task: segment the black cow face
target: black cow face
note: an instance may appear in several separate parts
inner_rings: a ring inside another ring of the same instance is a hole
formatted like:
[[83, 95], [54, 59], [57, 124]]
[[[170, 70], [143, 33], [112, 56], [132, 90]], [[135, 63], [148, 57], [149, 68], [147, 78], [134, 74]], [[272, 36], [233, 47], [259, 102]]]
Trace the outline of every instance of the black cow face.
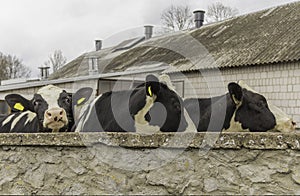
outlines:
[[153, 105], [148, 112], [145, 117], [149, 124], [159, 126], [161, 131], [165, 132], [176, 131], [183, 131], [186, 129], [187, 125], [184, 115], [183, 101], [175, 92], [169, 89], [167, 85], [158, 82], [158, 80], [154, 75], [149, 75], [146, 79], [146, 86], [147, 96], [151, 97], [155, 96], [155, 100]]
[[[18, 111], [24, 111], [29, 110], [37, 114], [37, 117], [40, 123], [40, 127], [41, 131], [49, 131], [56, 132], [68, 129], [74, 124], [74, 121], [72, 111], [72, 96], [65, 91], [57, 87], [52, 85], [48, 85], [40, 89], [34, 96], [32, 100], [28, 100], [20, 95], [16, 94], [7, 95], [5, 98], [8, 103], [13, 110]], [[81, 104], [85, 102], [86, 101], [81, 101]]]
[[270, 110], [266, 101], [265, 97], [261, 95], [247, 90], [241, 87], [235, 83], [231, 83], [228, 85], [229, 93], [237, 108], [234, 118], [234, 120], [240, 123], [243, 129], [248, 129], [251, 131], [262, 131], [271, 130], [276, 124], [275, 116], [273, 114]]

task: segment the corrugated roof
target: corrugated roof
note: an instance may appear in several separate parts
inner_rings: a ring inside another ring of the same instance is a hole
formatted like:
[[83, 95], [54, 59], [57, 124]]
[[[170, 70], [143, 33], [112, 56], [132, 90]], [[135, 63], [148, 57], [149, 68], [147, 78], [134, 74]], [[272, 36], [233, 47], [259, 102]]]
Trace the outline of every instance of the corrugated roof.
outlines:
[[145, 40], [145, 39], [144, 35], [143, 37], [139, 37], [127, 40], [126, 40], [122, 42], [118, 45], [115, 48], [114, 46], [114, 51], [122, 50], [127, 49], [129, 49], [133, 47], [139, 43]]
[[[231, 67], [245, 65], [249, 65], [287, 61], [300, 60], [300, 50], [299, 46], [300, 36], [300, 2], [297, 2], [283, 6], [262, 11], [228, 20], [217, 24], [204, 27], [191, 33], [191, 35], [203, 43], [213, 56], [219, 67]], [[226, 27], [220, 34], [216, 35], [216, 32]]]
[[126, 51], [126, 50], [114, 52], [114, 48], [106, 48], [101, 50], [85, 53], [68, 63], [64, 66], [58, 71], [50, 75], [49, 78], [51, 81], [52, 79], [67, 78], [73, 77], [84, 76], [89, 75], [89, 61], [88, 63], [89, 58], [95, 58], [99, 59], [98, 64], [99, 62], [98, 67], [99, 73], [102, 73], [103, 67], [105, 67], [110, 61], [110, 59], [112, 59], [121, 54], [121, 53]]
[[[101, 71], [105, 73], [112, 72], [119, 72], [138, 65], [145, 65], [150, 62], [168, 64], [169, 68], [165, 72], [187, 71], [211, 68], [224, 68], [271, 63], [300, 60], [300, 2], [296, 2], [237, 17], [212, 24], [206, 25], [200, 28], [189, 31], [179, 32], [149, 39], [134, 47], [116, 54], [104, 63], [105, 65]], [[107, 53], [100, 52], [103, 60], [106, 54], [109, 56], [112, 51], [107, 51]]]

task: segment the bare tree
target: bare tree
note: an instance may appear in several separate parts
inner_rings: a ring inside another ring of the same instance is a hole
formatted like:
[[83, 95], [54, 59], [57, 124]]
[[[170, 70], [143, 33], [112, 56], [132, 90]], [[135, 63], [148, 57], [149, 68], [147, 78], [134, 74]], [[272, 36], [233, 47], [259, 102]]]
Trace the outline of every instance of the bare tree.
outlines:
[[61, 50], [55, 50], [53, 54], [49, 56], [49, 60], [48, 60], [43, 64], [46, 66], [52, 67], [53, 68], [53, 72], [55, 72], [61, 68], [66, 62], [67, 61], [66, 57], [64, 57]]
[[215, 22], [219, 21], [236, 16], [238, 14], [238, 10], [235, 8], [231, 8], [233, 7], [226, 6], [219, 2], [217, 2], [209, 6], [208, 7], [207, 13], [207, 17], [206, 21], [209, 22]]
[[30, 77], [31, 71], [28, 67], [23, 64], [21, 60], [20, 60], [15, 56], [9, 55], [5, 55], [0, 52], [0, 80], [12, 79], [25, 77], [26, 78]]
[[161, 15], [161, 20], [163, 25], [169, 28], [174, 31], [187, 29], [192, 25], [193, 21], [193, 16], [190, 7], [186, 6], [175, 6], [173, 5], [166, 9], [165, 9]]

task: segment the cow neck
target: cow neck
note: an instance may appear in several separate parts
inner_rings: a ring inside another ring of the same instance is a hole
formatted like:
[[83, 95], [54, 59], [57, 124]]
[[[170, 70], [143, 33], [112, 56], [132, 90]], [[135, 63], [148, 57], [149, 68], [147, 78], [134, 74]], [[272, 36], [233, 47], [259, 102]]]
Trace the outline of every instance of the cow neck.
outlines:
[[97, 97], [89, 104], [85, 107], [82, 107], [80, 111], [76, 111], [80, 113], [79, 114], [78, 119], [75, 119], [75, 125], [74, 123], [75, 128], [75, 132], [79, 132], [84, 129], [84, 125], [87, 123], [88, 119], [92, 116], [97, 116], [97, 115], [94, 109], [95, 107], [96, 102], [102, 97], [102, 94]]
[[152, 97], [148, 96], [146, 96], [146, 103], [144, 107], [134, 116], [135, 122], [135, 128], [137, 133], [144, 134], [150, 134], [161, 131], [160, 130], [160, 127], [158, 126], [149, 125], [149, 123], [150, 122], [146, 121], [145, 116], [150, 109], [153, 105], [158, 96], [154, 95]]
[[146, 103], [144, 107], [134, 116], [136, 123], [141, 124], [145, 124], [149, 123], [145, 120], [145, 116], [150, 109], [153, 105], [157, 97], [155, 96], [157, 95], [153, 95], [153, 97], [147, 96], [146, 97]]

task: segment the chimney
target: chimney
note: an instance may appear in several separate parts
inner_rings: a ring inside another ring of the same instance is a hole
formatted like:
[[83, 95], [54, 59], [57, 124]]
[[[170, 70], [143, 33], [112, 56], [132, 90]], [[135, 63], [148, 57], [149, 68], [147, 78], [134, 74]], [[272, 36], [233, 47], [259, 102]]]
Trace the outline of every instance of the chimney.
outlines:
[[149, 25], [144, 26], [145, 28], [145, 38], [146, 40], [151, 38], [153, 33], [153, 26]]
[[43, 80], [47, 79], [49, 75], [49, 71], [50, 67], [46, 66], [48, 67], [38, 67], [41, 71], [41, 79]]
[[95, 40], [95, 45], [96, 51], [98, 51], [102, 49], [102, 40]]
[[203, 24], [204, 20], [204, 17], [205, 11], [201, 10], [197, 10], [193, 12], [194, 14], [194, 18], [195, 26], [196, 28], [200, 28]]

